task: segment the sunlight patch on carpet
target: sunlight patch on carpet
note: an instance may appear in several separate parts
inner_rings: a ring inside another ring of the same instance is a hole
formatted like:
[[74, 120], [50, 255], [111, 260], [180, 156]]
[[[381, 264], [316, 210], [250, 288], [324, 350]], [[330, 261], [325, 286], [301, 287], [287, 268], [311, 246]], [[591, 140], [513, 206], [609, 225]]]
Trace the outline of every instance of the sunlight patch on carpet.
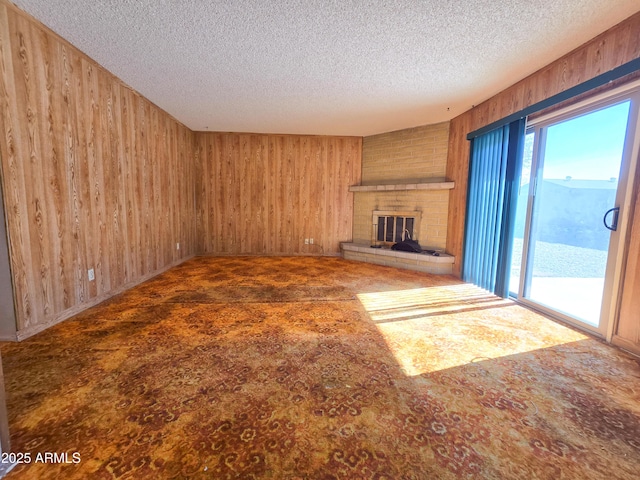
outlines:
[[456, 367], [484, 360], [511, 356], [582, 340], [589, 337], [531, 312], [510, 300], [500, 298], [484, 290], [469, 284], [453, 285], [359, 294], [357, 296], [406, 375], [414, 376]]
[[1, 344], [13, 452], [30, 452], [32, 460], [40, 452], [80, 452], [80, 464], [24, 462], [7, 475], [7, 480], [166, 479], [459, 479], [524, 479], [637, 480], [640, 469], [640, 400], [638, 360], [508, 301], [502, 300], [448, 276], [429, 275], [330, 257], [207, 257], [193, 259], [22, 342]]
[[433, 315], [441, 315], [474, 309], [474, 310], [514, 305], [512, 301], [502, 299], [486, 291], [471, 285], [461, 284], [448, 286], [419, 288], [407, 290], [369, 293], [361, 293], [356, 295], [375, 323], [392, 322]]

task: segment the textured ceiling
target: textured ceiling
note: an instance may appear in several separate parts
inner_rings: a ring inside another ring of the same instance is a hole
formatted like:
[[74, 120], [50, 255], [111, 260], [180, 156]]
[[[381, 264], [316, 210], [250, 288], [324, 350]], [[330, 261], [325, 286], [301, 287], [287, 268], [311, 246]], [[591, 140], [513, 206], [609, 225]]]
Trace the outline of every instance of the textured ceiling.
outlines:
[[448, 120], [465, 111], [573, 49], [639, 10], [639, 0], [371, 0], [226, 0], [12, 0], [17, 4], [193, 130], [344, 135], [362, 136]]

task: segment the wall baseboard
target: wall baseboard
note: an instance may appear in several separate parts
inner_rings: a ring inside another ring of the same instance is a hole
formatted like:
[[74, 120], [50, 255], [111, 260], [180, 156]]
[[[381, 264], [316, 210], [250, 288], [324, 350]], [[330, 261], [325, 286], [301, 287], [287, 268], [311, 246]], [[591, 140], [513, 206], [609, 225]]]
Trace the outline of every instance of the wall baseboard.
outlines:
[[[7, 341], [21, 341], [31, 337], [57, 324], [82, 312], [112, 297], [136, 286], [196, 256], [197, 255], [190, 255], [146, 275], [134, 281], [128, 283], [108, 292], [80, 305], [77, 305], [63, 312], [48, 322], [36, 325], [20, 330], [16, 334], [16, 338], [12, 339], [7, 339]], [[0, 340], [6, 340], [1, 337]]]
[[611, 343], [616, 346], [635, 356], [640, 357], [640, 345], [620, 336], [614, 335], [612, 339]]

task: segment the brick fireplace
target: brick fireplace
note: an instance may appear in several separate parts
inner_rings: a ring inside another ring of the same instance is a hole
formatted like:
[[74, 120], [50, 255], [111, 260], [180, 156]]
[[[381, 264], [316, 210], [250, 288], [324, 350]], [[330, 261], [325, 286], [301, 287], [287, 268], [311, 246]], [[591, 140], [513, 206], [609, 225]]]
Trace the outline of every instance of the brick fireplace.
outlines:
[[[454, 185], [445, 179], [449, 124], [445, 122], [367, 137], [363, 141], [362, 183], [351, 187], [354, 197], [353, 241], [342, 245], [344, 258], [437, 273], [451, 273], [454, 259], [445, 253], [447, 226], [449, 191]], [[398, 239], [397, 230], [410, 230], [413, 239], [418, 241], [423, 249], [438, 250], [439, 257], [393, 251], [388, 248]], [[370, 247], [374, 243], [384, 247], [378, 250]], [[379, 232], [383, 234], [384, 239], [378, 240]], [[407, 228], [407, 218], [413, 219]]]

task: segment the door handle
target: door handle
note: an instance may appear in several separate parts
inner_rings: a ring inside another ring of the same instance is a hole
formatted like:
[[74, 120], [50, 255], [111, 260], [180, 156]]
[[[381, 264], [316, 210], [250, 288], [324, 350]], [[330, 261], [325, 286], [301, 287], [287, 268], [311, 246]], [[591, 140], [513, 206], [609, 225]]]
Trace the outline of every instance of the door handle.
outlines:
[[[605, 212], [603, 219], [604, 226], [608, 229], [612, 231], [616, 231], [617, 229], [618, 219], [620, 207], [614, 207]], [[607, 224], [607, 218], [610, 213], [613, 213], [613, 216], [611, 224]]]

